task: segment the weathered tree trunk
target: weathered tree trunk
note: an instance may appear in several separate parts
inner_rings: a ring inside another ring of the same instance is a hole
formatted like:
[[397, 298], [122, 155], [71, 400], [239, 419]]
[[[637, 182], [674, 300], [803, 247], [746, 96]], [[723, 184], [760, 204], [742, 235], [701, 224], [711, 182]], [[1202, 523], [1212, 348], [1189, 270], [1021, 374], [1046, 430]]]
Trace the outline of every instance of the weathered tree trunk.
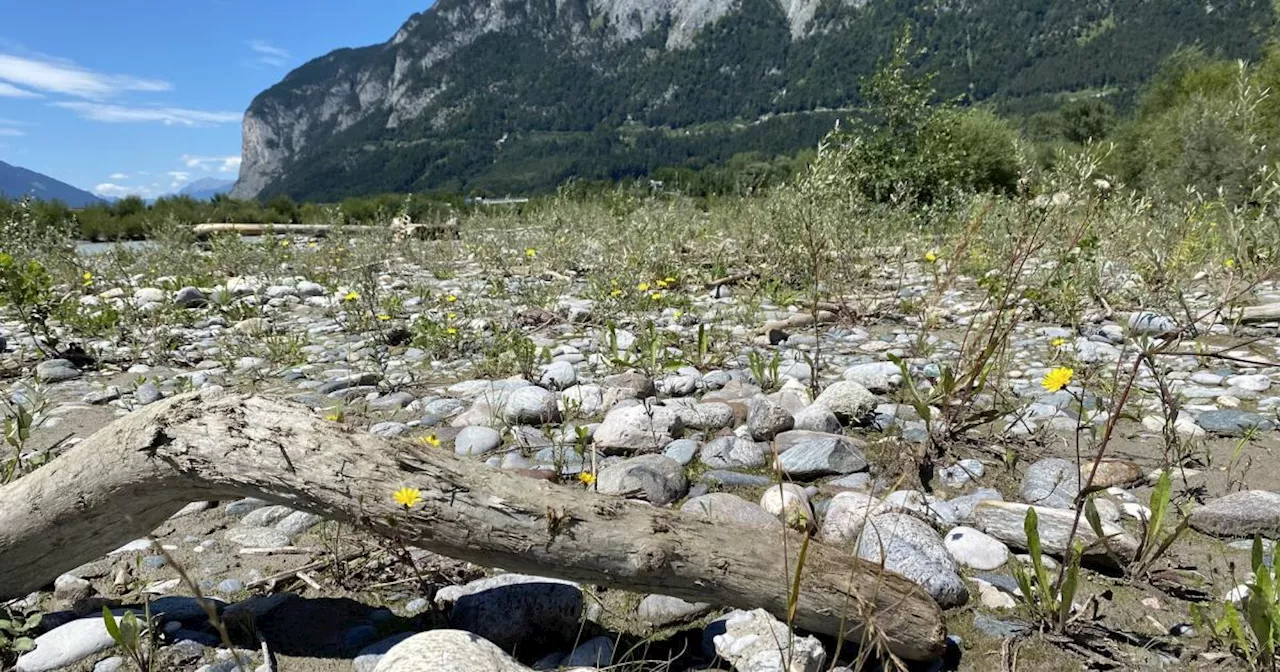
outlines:
[[[149, 406], [107, 426], [43, 468], [0, 489], [0, 599], [14, 598], [48, 585], [58, 575], [154, 529], [188, 502], [253, 496], [340, 521], [472, 563], [526, 573], [746, 608], [763, 607], [785, 619], [788, 602], [788, 566], [794, 566], [802, 538], [791, 532], [770, 534], [506, 473], [444, 452], [382, 438], [319, 419], [302, 407], [258, 397], [192, 393]], [[863, 641], [864, 633], [905, 659], [929, 659], [942, 653], [944, 633], [939, 606], [919, 587], [876, 565], [856, 560], [848, 552], [814, 542], [808, 547], [796, 612], [796, 625], [808, 630]], [[403, 485], [420, 489], [425, 500], [410, 512], [392, 502], [392, 492]]]

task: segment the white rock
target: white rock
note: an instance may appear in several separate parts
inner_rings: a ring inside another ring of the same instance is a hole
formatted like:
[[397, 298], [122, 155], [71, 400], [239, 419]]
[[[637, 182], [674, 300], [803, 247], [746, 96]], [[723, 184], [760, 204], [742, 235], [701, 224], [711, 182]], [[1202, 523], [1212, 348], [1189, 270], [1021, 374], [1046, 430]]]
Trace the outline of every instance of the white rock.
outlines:
[[35, 638], [35, 649], [20, 656], [16, 664], [15, 672], [49, 672], [70, 667], [81, 661], [113, 647], [115, 643], [107, 631], [101, 615], [75, 620], [53, 629]]
[[437, 629], [417, 634], [393, 646], [379, 661], [373, 672], [497, 672], [526, 672], [530, 669], [517, 662], [496, 645], [477, 635], [460, 630]]
[[629, 452], [657, 452], [682, 433], [682, 421], [670, 408], [637, 404], [610, 411], [594, 435], [594, 443], [608, 453]]
[[808, 496], [804, 488], [794, 483], [783, 483], [777, 486], [771, 485], [766, 488], [761, 497], [760, 506], [771, 514], [780, 517], [787, 526], [800, 530], [806, 530], [815, 520]]
[[[751, 611], [733, 611], [724, 618], [725, 632], [712, 637], [715, 653], [739, 672], [818, 672], [823, 669], [826, 654], [820, 642], [812, 636], [798, 637], [792, 635], [785, 625], [762, 608]], [[790, 643], [790, 650], [785, 649]]]
[[960, 565], [984, 571], [994, 570], [1004, 565], [1010, 557], [1010, 551], [1006, 545], [993, 537], [971, 527], [960, 526], [954, 528], [944, 536], [944, 544], [947, 550]]

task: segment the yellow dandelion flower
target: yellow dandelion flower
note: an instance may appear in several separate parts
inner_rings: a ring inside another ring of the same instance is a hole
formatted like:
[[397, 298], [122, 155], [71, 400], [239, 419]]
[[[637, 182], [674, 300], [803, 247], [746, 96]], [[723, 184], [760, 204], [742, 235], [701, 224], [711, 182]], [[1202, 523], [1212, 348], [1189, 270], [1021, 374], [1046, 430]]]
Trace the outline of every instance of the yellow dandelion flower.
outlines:
[[677, 319], [681, 318], [684, 314], [682, 310], [678, 309], [674, 309], [673, 316], [676, 320]]
[[1042, 387], [1047, 391], [1052, 392], [1056, 392], [1067, 386], [1073, 378], [1074, 372], [1071, 368], [1063, 367], [1059, 367], [1047, 373], [1044, 377], [1041, 382]]
[[661, 292], [653, 292], [650, 296], [651, 300], [656, 301], [661, 300], [663, 296]]
[[1051, 340], [1051, 345], [1055, 348], [1061, 348], [1066, 345], [1066, 339], [1062, 337], [1058, 337]]
[[527, 248], [525, 251], [525, 256], [528, 258], [532, 258], [536, 256], [537, 252], [535, 248]]
[[286, 239], [283, 239], [279, 241], [279, 243], [280, 247], [285, 248], [289, 247], [290, 245], [290, 241]]
[[923, 257], [925, 262], [930, 263], [935, 263], [937, 260], [937, 254], [933, 251], [929, 251]]
[[579, 481], [589, 486], [595, 483], [596, 479], [595, 475], [589, 472], [580, 472], [578, 476]]
[[388, 321], [392, 319], [391, 315], [383, 313], [385, 314], [378, 314], [376, 318], [380, 321]]
[[649, 283], [645, 282], [642, 282], [637, 285], [637, 290], [643, 292], [648, 291], [650, 287]]
[[337, 411], [326, 414], [324, 417], [325, 420], [332, 422], [342, 422], [344, 418], [344, 414], [340, 411]]
[[360, 296], [358, 292], [354, 291], [350, 291], [344, 295], [343, 300], [349, 302], [353, 302], [359, 300]]
[[623, 291], [619, 289], [615, 289], [610, 292], [610, 297], [612, 298], [616, 298], [622, 295]]
[[661, 279], [656, 281], [656, 284], [658, 288], [666, 288], [668, 284], [666, 280], [665, 279]]
[[85, 271], [82, 276], [84, 286], [87, 287], [94, 285], [94, 277], [92, 273], [88, 271]]
[[1227, 258], [1223, 263], [1227, 269], [1231, 269], [1235, 268], [1236, 264], [1235, 260], [1232, 258]]
[[308, 243], [308, 247], [312, 249], [318, 248], [318, 244], [314, 241], [312, 241]]
[[446, 303], [454, 303], [458, 301], [457, 295], [449, 294], [444, 299]]
[[421, 437], [419, 440], [420, 443], [433, 447], [438, 447], [441, 445], [441, 441], [434, 433]]
[[457, 315], [457, 314], [453, 312], [450, 312], [446, 314], [446, 319], [451, 320], [452, 320], [456, 319]]
[[445, 330], [447, 335], [455, 335], [459, 332], [458, 331], [455, 327], [449, 327]]
[[667, 276], [664, 280], [668, 285], [675, 284], [676, 282], [676, 278], [672, 276]]
[[394, 501], [405, 508], [410, 509], [419, 504], [422, 500], [422, 494], [419, 489], [405, 486], [394, 491], [392, 495]]

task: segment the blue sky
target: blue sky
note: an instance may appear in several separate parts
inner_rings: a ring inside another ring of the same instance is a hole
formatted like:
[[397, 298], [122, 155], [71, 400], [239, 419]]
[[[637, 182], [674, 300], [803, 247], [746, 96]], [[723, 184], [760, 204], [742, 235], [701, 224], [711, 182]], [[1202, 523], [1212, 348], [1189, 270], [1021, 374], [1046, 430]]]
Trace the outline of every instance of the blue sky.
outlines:
[[290, 70], [333, 49], [378, 43], [389, 39], [411, 14], [427, 9], [431, 0], [306, 0], [197, 0], [186, 2], [147, 0], [40, 0], [36, 2], [6, 2], [0, 24], [0, 159], [106, 196], [137, 194], [152, 198], [204, 177], [235, 179], [239, 165], [241, 115], [255, 95], [280, 80]]

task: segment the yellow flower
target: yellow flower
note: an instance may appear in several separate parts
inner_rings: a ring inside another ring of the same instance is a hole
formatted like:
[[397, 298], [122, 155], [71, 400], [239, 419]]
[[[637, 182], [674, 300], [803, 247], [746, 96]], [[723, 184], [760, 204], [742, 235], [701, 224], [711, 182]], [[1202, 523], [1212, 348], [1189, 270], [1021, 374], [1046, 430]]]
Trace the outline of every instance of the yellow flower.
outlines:
[[618, 289], [613, 289], [610, 293], [610, 297], [612, 298], [616, 298], [622, 295], [622, 290]]
[[663, 280], [668, 284], [675, 284], [677, 279], [672, 276], [668, 276]]
[[595, 483], [596, 479], [595, 475], [589, 472], [579, 472], [578, 478], [581, 482], [589, 486]]
[[1074, 372], [1072, 369], [1065, 367], [1059, 367], [1047, 373], [1042, 380], [1041, 384], [1044, 389], [1050, 392], [1056, 392], [1062, 389], [1068, 385], [1072, 379]]
[[653, 292], [650, 296], [651, 300], [656, 301], [661, 300], [663, 296], [661, 292]]
[[290, 241], [286, 239], [283, 239], [279, 241], [280, 248], [281, 247], [289, 247], [290, 243]]
[[935, 263], [937, 260], [937, 254], [933, 251], [928, 251], [924, 256], [924, 261], [928, 263]]
[[314, 241], [312, 241], [308, 243], [308, 247], [314, 249], [318, 247], [318, 244]]
[[451, 320], [452, 320], [456, 319], [457, 315], [456, 313], [450, 312], [446, 314], [446, 319]]
[[455, 327], [448, 327], [445, 332], [449, 335], [455, 335], [459, 332], [458, 331]]
[[392, 496], [394, 501], [405, 508], [410, 509], [419, 504], [422, 500], [422, 494], [419, 489], [410, 487], [402, 487], [395, 491]]
[[441, 440], [433, 433], [422, 437], [419, 439], [420, 443], [433, 447], [439, 447], [441, 444]]
[[358, 292], [354, 291], [350, 291], [343, 296], [343, 300], [349, 302], [353, 302], [359, 300], [360, 296]]
[[1235, 259], [1229, 258], [1223, 261], [1225, 267], [1229, 269], [1233, 269], [1236, 264]]
[[681, 318], [683, 314], [683, 311], [679, 309], [675, 309], [673, 313], [673, 318], [677, 319]]
[[457, 302], [458, 298], [456, 295], [450, 294], [443, 299], [448, 303], [453, 303]]
[[617, 287], [619, 283], [618, 282], [616, 278], [614, 278], [610, 280], [611, 286]]
[[1062, 337], [1058, 337], [1051, 340], [1051, 345], [1056, 348], [1062, 348], [1066, 343], [1066, 339]]
[[535, 248], [527, 248], [525, 251], [525, 256], [529, 258], [535, 257], [537, 253]]
[[661, 279], [656, 281], [656, 284], [658, 288], [666, 288], [668, 284], [668, 283], [665, 279]]
[[637, 290], [643, 292], [648, 291], [650, 287], [649, 283], [645, 282], [642, 282], [637, 285]]
[[325, 415], [323, 419], [333, 422], [342, 422], [344, 418], [344, 414], [340, 411], [336, 411]]
[[88, 271], [85, 271], [82, 277], [84, 286], [88, 287], [94, 284], [94, 277], [92, 273]]
[[379, 314], [378, 316], [377, 314], [377, 319], [381, 321], [388, 321], [392, 319], [392, 317], [388, 314]]

